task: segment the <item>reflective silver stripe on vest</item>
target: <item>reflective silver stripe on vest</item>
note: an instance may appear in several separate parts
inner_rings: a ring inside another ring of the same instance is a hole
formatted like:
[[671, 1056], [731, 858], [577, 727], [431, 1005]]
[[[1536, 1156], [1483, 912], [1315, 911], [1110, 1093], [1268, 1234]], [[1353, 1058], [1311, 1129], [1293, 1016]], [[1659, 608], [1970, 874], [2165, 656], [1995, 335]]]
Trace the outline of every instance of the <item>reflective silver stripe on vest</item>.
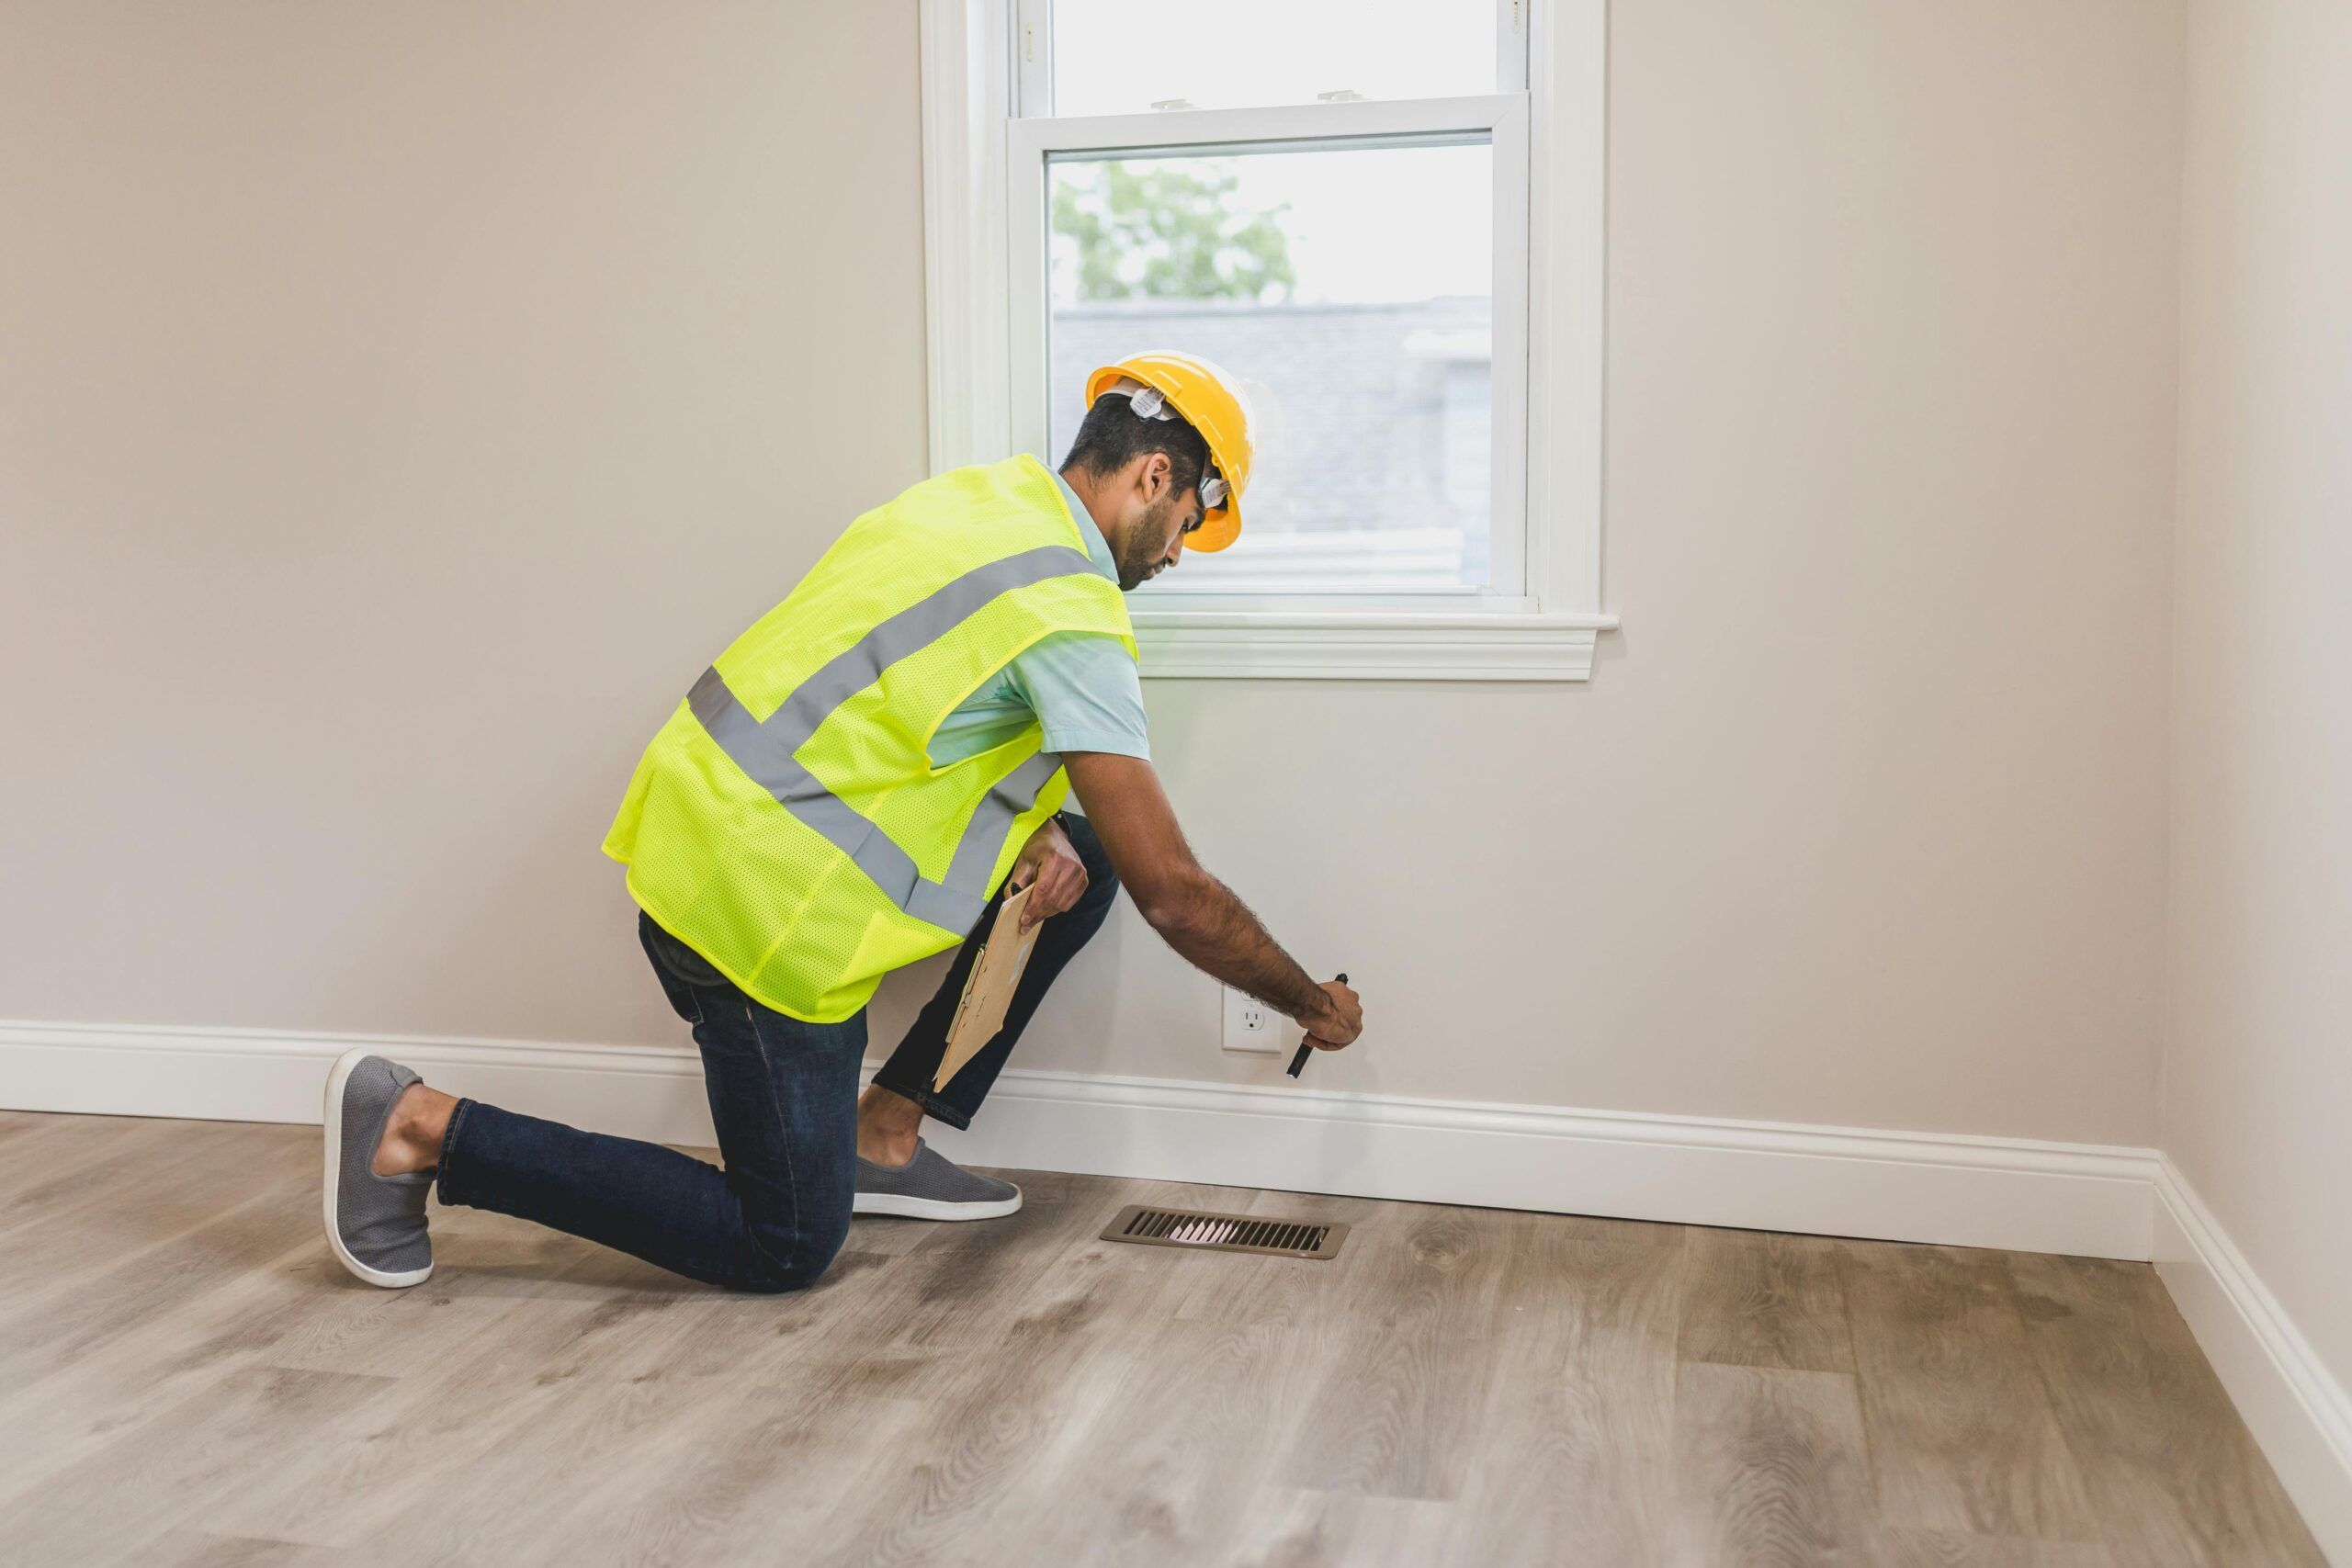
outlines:
[[950, 931], [968, 933], [986, 908], [988, 884], [1006, 832], [1059, 766], [1059, 757], [1041, 750], [1001, 781], [980, 800], [955, 852], [944, 883], [922, 878], [912, 858], [875, 822], [832, 794], [794, 755], [842, 703], [876, 682], [888, 666], [933, 644], [1003, 592], [1057, 577], [1095, 572], [1090, 557], [1072, 547], [1054, 546], [1035, 548], [978, 567], [882, 622], [802, 682], [765, 721], [754, 720], [714, 666], [706, 671], [687, 696], [690, 710], [729, 758], [791, 813], [845, 853], [893, 903], [912, 917]]

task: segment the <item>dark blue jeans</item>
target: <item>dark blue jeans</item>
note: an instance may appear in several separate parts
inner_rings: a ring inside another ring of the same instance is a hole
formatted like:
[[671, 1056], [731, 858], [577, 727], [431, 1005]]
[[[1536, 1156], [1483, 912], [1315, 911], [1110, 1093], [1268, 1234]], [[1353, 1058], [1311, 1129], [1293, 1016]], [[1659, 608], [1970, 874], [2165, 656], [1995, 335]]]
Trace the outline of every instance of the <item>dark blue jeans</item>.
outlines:
[[[641, 915], [640, 939], [667, 998], [698, 1042], [723, 1168], [654, 1144], [594, 1134], [466, 1099], [458, 1102], [444, 1140], [437, 1185], [442, 1201], [505, 1213], [609, 1246], [694, 1280], [740, 1290], [772, 1292], [804, 1288], [820, 1277], [846, 1239], [854, 1189], [857, 1083], [866, 1039], [865, 1013], [837, 1024], [807, 1024], [758, 1004], [683, 943]], [[997, 906], [992, 902], [957, 954], [951, 971], [875, 1080], [956, 1127], [967, 1127], [1053, 979], [1102, 924], [1119, 885], [1097, 838], [1082, 818], [1064, 817], [1065, 829], [1089, 873], [1088, 890], [1075, 908], [1045, 922], [1001, 1032], [941, 1092], [931, 1089], [956, 1005]]]

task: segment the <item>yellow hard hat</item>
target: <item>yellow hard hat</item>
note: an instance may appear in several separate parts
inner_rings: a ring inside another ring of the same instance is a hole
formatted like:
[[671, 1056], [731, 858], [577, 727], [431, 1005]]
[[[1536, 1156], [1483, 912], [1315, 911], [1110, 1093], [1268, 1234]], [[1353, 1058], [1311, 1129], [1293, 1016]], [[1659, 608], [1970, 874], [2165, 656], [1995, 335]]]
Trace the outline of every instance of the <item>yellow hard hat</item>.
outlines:
[[1172, 351], [1156, 351], [1136, 355], [1094, 371], [1086, 384], [1085, 405], [1091, 410], [1097, 399], [1124, 378], [1157, 391], [1170, 407], [1204, 437], [1225, 491], [1213, 505], [1204, 505], [1202, 524], [1183, 540], [1185, 549], [1215, 552], [1229, 546], [1240, 532], [1239, 499], [1248, 483], [1252, 457], [1249, 406], [1238, 381], [1226, 371], [1198, 356]]

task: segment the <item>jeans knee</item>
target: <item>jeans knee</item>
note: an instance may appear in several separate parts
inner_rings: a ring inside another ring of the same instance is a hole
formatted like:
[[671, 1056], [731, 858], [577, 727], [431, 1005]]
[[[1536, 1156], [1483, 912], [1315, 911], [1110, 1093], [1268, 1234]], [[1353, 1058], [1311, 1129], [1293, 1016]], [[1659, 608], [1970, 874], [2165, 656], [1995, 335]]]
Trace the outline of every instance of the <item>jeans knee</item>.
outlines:
[[1087, 889], [1073, 907], [1073, 912], [1098, 914], [1106, 911], [1118, 894], [1121, 884], [1106, 859], [1100, 867], [1090, 867]]
[[788, 1293], [808, 1288], [818, 1282], [830, 1267], [835, 1253], [812, 1254], [806, 1252], [780, 1255], [756, 1244], [738, 1269], [724, 1283], [726, 1288], [738, 1292], [766, 1295]]
[[838, 1223], [809, 1228], [754, 1225], [750, 1231], [738, 1265], [728, 1283], [728, 1288], [756, 1294], [780, 1294], [805, 1289], [819, 1281], [838, 1255], [847, 1237], [847, 1214]]
[[1062, 814], [1057, 818], [1073, 850], [1092, 877], [1107, 877], [1111, 875], [1109, 856], [1098, 835], [1085, 818], [1072, 814]]

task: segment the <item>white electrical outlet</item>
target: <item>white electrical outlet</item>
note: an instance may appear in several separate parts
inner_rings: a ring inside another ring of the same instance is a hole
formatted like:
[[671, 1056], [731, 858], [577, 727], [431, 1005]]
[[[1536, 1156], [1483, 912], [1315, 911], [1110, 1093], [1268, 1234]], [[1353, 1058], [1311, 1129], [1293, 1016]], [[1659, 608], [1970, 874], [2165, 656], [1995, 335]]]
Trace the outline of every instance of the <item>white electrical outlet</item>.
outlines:
[[1278, 1054], [1282, 1049], [1281, 1032], [1284, 1019], [1267, 1004], [1229, 987], [1221, 987], [1224, 1001], [1223, 1046], [1227, 1051], [1269, 1054]]

